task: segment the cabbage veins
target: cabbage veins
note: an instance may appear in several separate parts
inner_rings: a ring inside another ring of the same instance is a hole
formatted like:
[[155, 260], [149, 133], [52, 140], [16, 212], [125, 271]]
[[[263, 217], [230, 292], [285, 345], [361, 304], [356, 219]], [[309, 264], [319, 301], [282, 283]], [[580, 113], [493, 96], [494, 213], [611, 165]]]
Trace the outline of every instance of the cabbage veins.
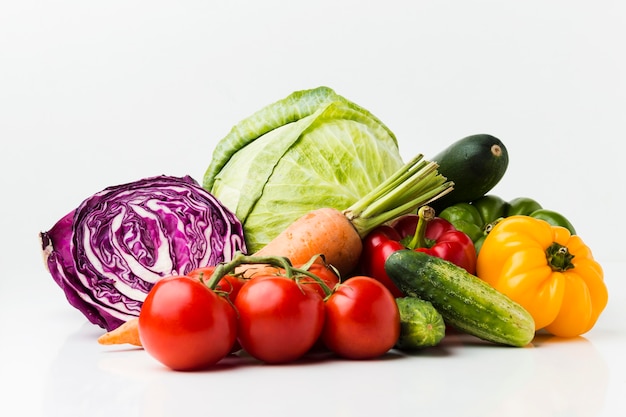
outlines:
[[40, 233], [46, 265], [54, 280], [63, 290], [70, 304], [79, 310], [92, 322], [110, 331], [129, 319], [138, 316], [145, 297], [156, 281], [170, 275], [184, 274], [195, 268], [230, 260], [236, 251], [245, 251], [242, 226], [238, 219], [215, 198], [190, 177], [158, 176], [107, 188], [87, 199], [56, 223], [49, 231]]
[[243, 224], [247, 247], [252, 252], [256, 252], [268, 243], [291, 223], [311, 210], [323, 207], [346, 209], [403, 166], [394, 134], [378, 119], [368, 111], [340, 96], [326, 86], [314, 89], [295, 92], [283, 99], [267, 106], [234, 126], [229, 134], [217, 144], [202, 185], [234, 212]]

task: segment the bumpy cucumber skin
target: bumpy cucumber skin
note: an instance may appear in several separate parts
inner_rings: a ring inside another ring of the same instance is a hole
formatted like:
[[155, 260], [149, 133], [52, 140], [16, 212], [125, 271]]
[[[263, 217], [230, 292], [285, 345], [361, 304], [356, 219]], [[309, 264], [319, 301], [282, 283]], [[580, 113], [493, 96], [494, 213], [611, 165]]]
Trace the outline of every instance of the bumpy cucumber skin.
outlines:
[[469, 202], [477, 199], [491, 191], [504, 175], [508, 167], [508, 152], [503, 142], [494, 136], [486, 134], [476, 134], [460, 139], [429, 159], [439, 164], [438, 172], [454, 183], [454, 188], [451, 192], [440, 198], [431, 204], [438, 212], [451, 205], [461, 202]]
[[401, 350], [417, 350], [438, 345], [445, 336], [445, 323], [442, 316], [434, 307], [431, 303], [416, 297], [408, 297], [397, 298], [396, 301], [400, 314], [401, 329], [400, 336], [395, 347]]
[[445, 322], [460, 330], [484, 340], [499, 344], [520, 347], [525, 346], [533, 340], [535, 333], [535, 326], [533, 318], [523, 307], [475, 276], [449, 262], [439, 258], [411, 250], [401, 250], [390, 255], [385, 264], [385, 270], [391, 279], [405, 295], [417, 297], [430, 302], [441, 313]]

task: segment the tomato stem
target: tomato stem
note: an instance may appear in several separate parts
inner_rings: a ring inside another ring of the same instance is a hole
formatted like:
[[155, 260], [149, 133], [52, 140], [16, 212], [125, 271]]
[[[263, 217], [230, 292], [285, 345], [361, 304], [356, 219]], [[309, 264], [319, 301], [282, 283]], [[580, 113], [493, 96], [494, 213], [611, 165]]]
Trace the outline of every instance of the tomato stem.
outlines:
[[281, 268], [285, 271], [286, 277], [297, 279], [297, 275], [305, 275], [315, 280], [320, 285], [327, 296], [332, 293], [332, 289], [329, 288], [321, 278], [306, 269], [314, 262], [317, 257], [324, 257], [320, 255], [314, 256], [310, 261], [301, 268], [297, 268], [292, 265], [290, 260], [286, 257], [276, 256], [262, 256], [246, 255], [237, 251], [231, 260], [217, 264], [215, 269], [206, 284], [210, 289], [215, 289], [221, 278], [232, 272], [238, 267], [243, 264], [266, 264]]

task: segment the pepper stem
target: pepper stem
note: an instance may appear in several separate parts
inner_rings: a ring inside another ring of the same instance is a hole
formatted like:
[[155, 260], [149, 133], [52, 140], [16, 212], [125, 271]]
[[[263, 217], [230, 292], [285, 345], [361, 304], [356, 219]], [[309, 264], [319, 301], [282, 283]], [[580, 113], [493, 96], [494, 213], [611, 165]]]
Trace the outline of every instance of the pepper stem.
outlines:
[[427, 248], [428, 246], [427, 240], [425, 236], [426, 229], [428, 224], [435, 216], [435, 212], [433, 208], [429, 206], [421, 206], [418, 211], [418, 221], [415, 232], [410, 242], [406, 245], [408, 249]]
[[546, 257], [549, 264], [553, 271], [557, 271], [562, 272], [574, 268], [572, 261], [574, 257], [569, 251], [567, 247], [555, 242], [553, 242], [546, 250]]

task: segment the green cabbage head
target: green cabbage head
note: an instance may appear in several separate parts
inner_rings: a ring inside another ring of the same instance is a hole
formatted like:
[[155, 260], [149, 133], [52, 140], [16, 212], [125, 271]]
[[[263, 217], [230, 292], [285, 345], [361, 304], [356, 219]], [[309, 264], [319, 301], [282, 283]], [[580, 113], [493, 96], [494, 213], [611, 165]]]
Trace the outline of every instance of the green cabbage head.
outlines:
[[345, 210], [403, 166], [395, 136], [382, 122], [367, 110], [353, 103], [326, 87], [294, 92], [285, 98], [267, 106], [237, 124], [217, 145], [203, 180], [203, 187], [234, 212], [243, 225], [247, 248], [252, 253], [262, 248], [290, 224], [311, 210], [326, 207]]

